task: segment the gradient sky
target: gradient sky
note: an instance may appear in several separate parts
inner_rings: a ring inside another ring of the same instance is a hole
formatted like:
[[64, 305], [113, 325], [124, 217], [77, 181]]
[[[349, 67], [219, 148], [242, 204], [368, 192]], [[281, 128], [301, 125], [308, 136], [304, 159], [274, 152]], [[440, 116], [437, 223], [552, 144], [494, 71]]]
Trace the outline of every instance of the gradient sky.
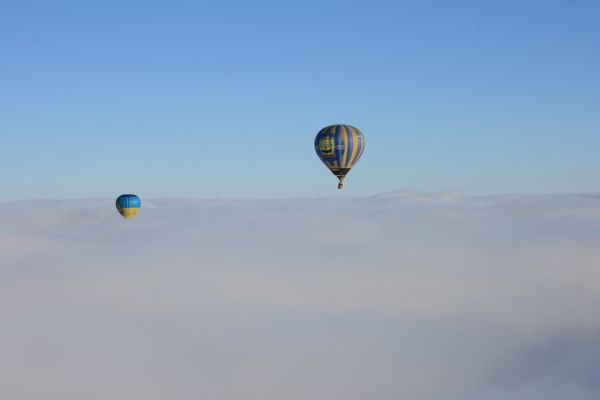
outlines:
[[347, 179], [345, 195], [365, 195], [404, 188], [424, 190], [457, 190], [475, 194], [506, 192], [596, 192], [600, 186], [600, 2], [594, 1], [322, 1], [126, 1], [0, 1], [0, 200], [47, 197], [108, 197], [128, 191], [144, 196], [259, 197], [316, 196], [336, 194], [336, 181], [314, 154], [313, 137], [320, 128], [331, 123], [349, 123], [361, 129], [366, 137], [366, 153]]

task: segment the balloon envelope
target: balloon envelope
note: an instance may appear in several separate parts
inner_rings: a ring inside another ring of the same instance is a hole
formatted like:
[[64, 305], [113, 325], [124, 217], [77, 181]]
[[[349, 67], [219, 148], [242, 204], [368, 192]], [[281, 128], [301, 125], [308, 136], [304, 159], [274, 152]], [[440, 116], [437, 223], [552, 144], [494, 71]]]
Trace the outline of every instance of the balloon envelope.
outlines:
[[320, 130], [317, 134], [315, 140], [315, 149], [318, 156], [321, 160], [340, 181], [339, 189], [343, 188], [342, 182], [348, 172], [357, 162], [360, 158], [363, 152], [365, 143], [363, 134], [355, 127], [348, 125], [331, 125]]
[[116, 207], [118, 211], [124, 218], [129, 219], [135, 217], [139, 211], [141, 207], [141, 201], [139, 197], [133, 194], [123, 194], [118, 197], [116, 201]]

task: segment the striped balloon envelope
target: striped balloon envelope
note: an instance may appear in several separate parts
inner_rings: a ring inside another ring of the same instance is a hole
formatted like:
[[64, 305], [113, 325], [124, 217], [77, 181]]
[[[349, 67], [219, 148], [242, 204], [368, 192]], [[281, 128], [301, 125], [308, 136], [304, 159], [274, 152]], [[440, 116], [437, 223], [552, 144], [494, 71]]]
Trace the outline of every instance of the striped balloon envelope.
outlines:
[[343, 180], [350, 170], [357, 162], [360, 158], [363, 152], [365, 143], [363, 134], [355, 127], [348, 125], [331, 125], [320, 130], [315, 137], [315, 149], [318, 156], [321, 160], [339, 180], [338, 190], [343, 188]]
[[139, 197], [133, 194], [124, 194], [119, 196], [116, 200], [116, 207], [118, 211], [125, 219], [129, 219], [135, 217], [139, 211], [141, 207], [141, 201]]

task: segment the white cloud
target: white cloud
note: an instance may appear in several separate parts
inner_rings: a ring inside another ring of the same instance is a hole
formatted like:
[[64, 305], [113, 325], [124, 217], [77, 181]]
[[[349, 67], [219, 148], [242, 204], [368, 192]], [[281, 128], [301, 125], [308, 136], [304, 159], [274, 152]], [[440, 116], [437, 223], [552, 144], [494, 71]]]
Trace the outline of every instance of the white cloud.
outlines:
[[597, 399], [600, 394], [600, 290], [600, 199], [593, 196], [521, 196], [467, 197], [459, 193], [398, 192], [362, 199], [216, 200], [159, 199], [145, 201], [143, 210], [134, 221], [124, 221], [115, 213], [112, 200], [37, 201], [0, 203], [0, 398], [5, 399], [225, 399], [485, 399]]

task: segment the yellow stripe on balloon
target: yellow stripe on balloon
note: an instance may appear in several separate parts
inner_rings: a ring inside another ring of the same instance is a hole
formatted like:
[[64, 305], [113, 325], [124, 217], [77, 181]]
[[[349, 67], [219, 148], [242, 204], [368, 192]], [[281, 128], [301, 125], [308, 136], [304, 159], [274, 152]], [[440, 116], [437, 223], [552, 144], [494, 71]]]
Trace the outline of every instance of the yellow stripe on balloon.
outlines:
[[342, 156], [341, 163], [341, 167], [346, 166], [346, 161], [348, 153], [348, 135], [346, 126], [341, 126], [341, 135], [342, 143], [344, 143], [344, 150]]
[[121, 208], [117, 210], [119, 211], [119, 212], [124, 218], [129, 219], [135, 217], [138, 213], [140, 209], [141, 208]]

